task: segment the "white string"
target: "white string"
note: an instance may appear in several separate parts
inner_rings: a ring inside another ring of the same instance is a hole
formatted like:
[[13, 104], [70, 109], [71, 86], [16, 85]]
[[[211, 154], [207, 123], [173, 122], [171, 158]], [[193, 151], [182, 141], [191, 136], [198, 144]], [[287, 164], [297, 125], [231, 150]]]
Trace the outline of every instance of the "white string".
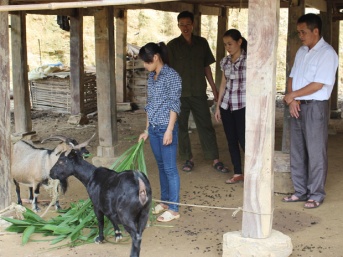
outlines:
[[229, 208], [231, 207], [225, 207], [209, 206], [203, 205], [187, 204], [164, 201], [156, 199], [152, 199], [153, 201], [161, 203], [173, 204], [181, 206], [185, 206], [203, 208], [217, 209], [230, 210], [234, 210], [233, 214], [232, 212], [232, 217], [235, 217], [240, 211], [254, 214], [261, 215], [273, 215], [273, 213], [260, 213], [251, 211], [243, 210], [243, 208], [241, 207], [235, 207]]

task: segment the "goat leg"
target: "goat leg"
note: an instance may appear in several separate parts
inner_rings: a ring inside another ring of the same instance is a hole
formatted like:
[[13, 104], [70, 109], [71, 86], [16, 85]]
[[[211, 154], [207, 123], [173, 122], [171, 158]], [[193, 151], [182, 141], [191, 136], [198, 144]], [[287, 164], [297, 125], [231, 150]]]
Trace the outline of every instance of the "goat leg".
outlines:
[[34, 191], [34, 195], [33, 199], [32, 206], [33, 211], [38, 212], [40, 211], [40, 208], [38, 206], [38, 197], [40, 193], [40, 182], [36, 187]]
[[56, 200], [55, 205], [55, 209], [57, 210], [61, 210], [61, 207], [58, 200]]
[[142, 237], [142, 233], [137, 232], [137, 228], [134, 222], [130, 222], [130, 223], [125, 226], [124, 226], [127, 231], [130, 235], [132, 239], [132, 243], [130, 257], [139, 257], [140, 253], [140, 249]]
[[98, 244], [103, 242], [104, 240], [103, 230], [104, 228], [104, 215], [101, 211], [97, 210], [99, 211], [94, 210], [96, 216], [98, 221], [99, 234], [98, 237], [95, 238], [95, 243], [99, 243]]
[[33, 201], [34, 196], [33, 195], [33, 187], [29, 187], [29, 202], [32, 203]]
[[20, 188], [19, 183], [15, 180], [13, 180], [16, 187], [17, 201], [18, 204], [21, 205], [22, 205], [22, 201], [20, 195]]
[[114, 228], [114, 234], [115, 242], [118, 242], [123, 238], [122, 235], [121, 231], [119, 227], [116, 222], [115, 222], [113, 218], [110, 219], [112, 224]]

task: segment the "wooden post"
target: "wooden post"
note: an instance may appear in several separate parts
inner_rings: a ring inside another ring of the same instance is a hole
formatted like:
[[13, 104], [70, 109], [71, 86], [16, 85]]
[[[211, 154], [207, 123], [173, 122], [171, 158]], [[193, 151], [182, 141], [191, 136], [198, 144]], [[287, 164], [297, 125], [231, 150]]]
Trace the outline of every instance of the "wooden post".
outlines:
[[[333, 90], [331, 96], [331, 113], [330, 117], [333, 118], [341, 118], [341, 110], [339, 109], [338, 102], [338, 79], [339, 81], [338, 71], [336, 74], [336, 78]], [[332, 25], [332, 42], [331, 44], [338, 54], [339, 52], [339, 48], [340, 28], [340, 23], [339, 21], [335, 21]]]
[[116, 10], [115, 13], [116, 20], [116, 24], [115, 31], [116, 29], [115, 51], [116, 61], [115, 66], [116, 70], [115, 74], [116, 80], [116, 98], [117, 102], [126, 102], [126, 60], [127, 38], [127, 10]]
[[[9, 49], [9, 42], [8, 19], [8, 12], [0, 12], [0, 80], [1, 82], [0, 91], [0, 157], [0, 211], [10, 205], [11, 200], [11, 196], [10, 169], [10, 153], [11, 149], [10, 132], [10, 66], [10, 62], [9, 58], [10, 54]], [[8, 0], [0, 0], [0, 6], [8, 4]]]
[[199, 7], [199, 5], [195, 4], [194, 7], [194, 12], [193, 10], [194, 17], [193, 30], [193, 34], [196, 35], [201, 36], [201, 13]]
[[75, 9], [75, 14], [72, 16], [70, 16], [70, 79], [71, 99], [72, 97], [71, 106], [71, 115], [78, 115], [85, 116], [84, 109], [84, 70], [83, 47], [83, 9]]
[[[332, 1], [327, 1], [327, 27], [322, 26], [324, 30], [329, 30], [330, 27], [330, 34], [331, 36], [330, 41], [326, 41], [329, 42], [338, 54], [339, 52], [340, 22], [336, 20], [333, 20], [333, 5]], [[330, 118], [334, 119], [338, 119], [341, 118], [341, 110], [339, 109], [338, 102], [338, 83], [339, 77], [337, 71], [336, 76], [336, 78], [332, 93], [330, 99]]]
[[226, 54], [225, 49], [222, 38], [224, 33], [225, 33], [228, 28], [227, 8], [221, 8], [221, 14], [218, 18], [217, 42], [216, 59], [216, 70], [215, 81], [217, 89], [219, 89], [221, 81], [222, 76], [222, 72], [220, 66], [220, 61]]
[[104, 7], [98, 10], [94, 16], [95, 34], [96, 71], [97, 77], [97, 97], [98, 119], [98, 123], [101, 124], [98, 128], [99, 134], [98, 156], [107, 157], [114, 157], [115, 151], [114, 147], [117, 142], [117, 118], [116, 105], [115, 78], [114, 73], [115, 69], [114, 42], [114, 22], [113, 7]]
[[274, 207], [273, 158], [274, 154], [275, 114], [275, 90], [278, 36], [280, 2], [273, 0], [249, 0], [248, 37], [247, 76], [246, 100], [247, 104], [246, 109], [246, 138], [244, 196], [242, 230], [242, 237], [261, 239], [269, 237], [271, 233]]
[[[296, 28], [297, 26], [297, 21], [300, 16], [304, 14], [305, 8], [305, 0], [299, 0], [297, 5], [293, 4], [290, 0], [290, 5], [288, 11], [288, 37], [287, 42], [286, 65], [286, 82], [285, 93], [287, 93], [287, 81], [293, 65], [295, 57], [297, 51], [301, 45], [301, 41], [299, 39]], [[286, 104], [284, 110], [283, 127], [282, 150], [283, 153], [290, 153], [290, 118], [289, 109]]]
[[32, 128], [31, 114], [30, 110], [31, 106], [30, 104], [29, 85], [28, 79], [27, 56], [26, 31], [26, 13], [24, 12], [11, 13], [11, 37], [12, 59], [12, 67], [13, 75], [12, 73], [13, 90], [14, 106], [15, 128], [15, 132], [23, 134], [29, 132], [31, 132]]

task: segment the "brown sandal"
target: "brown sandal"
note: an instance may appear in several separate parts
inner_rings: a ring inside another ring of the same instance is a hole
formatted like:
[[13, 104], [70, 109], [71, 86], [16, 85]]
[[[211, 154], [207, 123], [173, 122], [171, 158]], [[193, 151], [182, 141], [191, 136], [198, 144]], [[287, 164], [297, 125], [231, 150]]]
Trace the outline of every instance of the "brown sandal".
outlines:
[[308, 199], [304, 205], [304, 208], [309, 209], [311, 209], [319, 207], [321, 204], [321, 202], [318, 202], [314, 200], [310, 199], [309, 200]]
[[289, 202], [287, 203], [292, 202], [307, 201], [307, 198], [306, 197], [302, 197], [300, 198], [294, 195], [292, 195], [282, 198], [283, 203], [284, 202]]
[[239, 182], [243, 182], [244, 180], [244, 176], [242, 175], [238, 175], [240, 176], [234, 176], [230, 179], [225, 181], [226, 184], [234, 184]]

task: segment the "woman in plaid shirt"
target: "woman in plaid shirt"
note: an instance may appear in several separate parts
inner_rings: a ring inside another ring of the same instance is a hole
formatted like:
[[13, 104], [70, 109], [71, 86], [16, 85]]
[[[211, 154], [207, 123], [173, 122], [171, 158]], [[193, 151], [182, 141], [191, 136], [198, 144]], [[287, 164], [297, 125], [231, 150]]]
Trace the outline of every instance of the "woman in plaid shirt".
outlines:
[[157, 221], [166, 222], [176, 219], [180, 217], [178, 206], [179, 201], [180, 181], [177, 165], [178, 124], [177, 121], [178, 114], [180, 113], [181, 79], [178, 73], [167, 65], [168, 61], [167, 46], [163, 43], [148, 43], [139, 50], [139, 57], [144, 61], [144, 66], [150, 73], [148, 78], [147, 95], [147, 104], [145, 108], [147, 115], [147, 121], [146, 128], [139, 138], [145, 140], [150, 136], [150, 144], [158, 166], [160, 183], [161, 196], [160, 200], [173, 203], [160, 203], [152, 210], [153, 214], [164, 213], [157, 218]]
[[216, 122], [222, 120], [225, 133], [227, 138], [231, 160], [234, 168], [234, 174], [232, 178], [228, 179], [225, 183], [230, 184], [236, 183], [244, 180], [241, 162], [240, 145], [244, 152], [245, 150], [245, 117], [246, 95], [246, 67], [247, 41], [237, 29], [230, 29], [224, 33], [223, 40], [225, 48], [229, 54], [221, 60], [220, 65], [223, 72], [222, 79], [219, 91], [218, 101], [215, 116]]

